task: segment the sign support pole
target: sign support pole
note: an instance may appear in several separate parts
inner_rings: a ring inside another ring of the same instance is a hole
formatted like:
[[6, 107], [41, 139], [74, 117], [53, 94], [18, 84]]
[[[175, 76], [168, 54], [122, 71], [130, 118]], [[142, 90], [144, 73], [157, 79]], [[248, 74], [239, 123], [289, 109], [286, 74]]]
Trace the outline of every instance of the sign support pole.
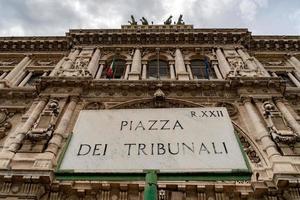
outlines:
[[157, 200], [157, 175], [156, 171], [152, 170], [146, 172], [145, 183], [146, 181], [144, 192], [144, 200]]

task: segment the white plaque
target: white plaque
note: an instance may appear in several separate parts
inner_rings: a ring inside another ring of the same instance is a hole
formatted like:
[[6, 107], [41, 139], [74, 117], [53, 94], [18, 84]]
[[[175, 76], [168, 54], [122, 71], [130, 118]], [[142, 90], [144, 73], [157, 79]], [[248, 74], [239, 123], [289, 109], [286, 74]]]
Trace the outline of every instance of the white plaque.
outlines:
[[177, 172], [218, 172], [249, 171], [236, 138], [232, 124], [226, 109], [222, 107], [215, 107], [211, 108], [181, 108], [159, 109], [131, 109], [109, 110], [81, 110], [73, 131], [73, 135], [60, 165], [59, 170], [71, 170], [75, 172], [86, 173], [92, 172], [94, 173], [119, 172], [123, 173], [142, 172], [145, 170], [157, 170], [162, 173]]

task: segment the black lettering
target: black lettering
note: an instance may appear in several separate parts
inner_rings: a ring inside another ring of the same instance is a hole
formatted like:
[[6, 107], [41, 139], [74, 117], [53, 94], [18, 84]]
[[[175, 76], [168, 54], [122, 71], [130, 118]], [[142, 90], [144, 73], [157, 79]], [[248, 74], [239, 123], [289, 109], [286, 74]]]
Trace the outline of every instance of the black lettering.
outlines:
[[133, 121], [130, 121], [130, 130], [132, 130], [132, 125]]
[[196, 112], [195, 111], [191, 111], [191, 117], [197, 117], [196, 114]]
[[223, 143], [222, 141], [224, 149], [226, 153], [227, 155], [228, 153], [227, 148], [224, 141]]
[[142, 128], [144, 131], [145, 129], [143, 125], [141, 120], [140, 122], [139, 120], [139, 122], [135, 129], [136, 131], [138, 128]]
[[154, 143], [151, 143], [151, 155], [154, 155]]
[[128, 122], [126, 121], [122, 121], [121, 124], [120, 130], [122, 131], [124, 126], [127, 126], [128, 124]]
[[[92, 147], [88, 144], [81, 144], [78, 152], [77, 156], [82, 156], [86, 155], [90, 152], [91, 148]], [[88, 151], [84, 153], [81, 152], [81, 151], [84, 146], [87, 147], [88, 147]]]
[[97, 153], [95, 152], [101, 150], [97, 147], [102, 146], [102, 144], [95, 144], [93, 152], [93, 156], [96, 155], [101, 155], [100, 151], [99, 153]]
[[159, 130], [156, 128], [152, 128], [157, 122], [157, 120], [148, 120], [148, 122], [152, 122], [154, 123], [150, 126], [148, 130]]
[[170, 121], [168, 120], [160, 120], [160, 122], [165, 122], [161, 128], [161, 130], [169, 130], [171, 129], [166, 127], [165, 129], [166, 124]]
[[128, 146], [128, 151], [127, 155], [130, 156], [131, 154], [131, 146], [133, 145], [137, 145], [134, 143], [128, 143], [130, 144], [125, 144], [123, 145]]
[[177, 152], [172, 152], [171, 148], [171, 144], [169, 142], [168, 145], [168, 149], [169, 153], [173, 155], [177, 155], [179, 152], [179, 143], [177, 143]]
[[192, 143], [192, 147], [191, 147], [184, 143], [182, 143], [183, 153], [185, 153], [185, 147], [190, 150], [190, 151], [194, 153], [194, 144], [192, 141], [191, 145]]
[[183, 131], [183, 128], [181, 124], [180, 124], [178, 120], [177, 120], [174, 125], [173, 130], [177, 127], [180, 127]]
[[217, 152], [216, 149], [214, 142], [212, 142], [212, 144], [214, 151], [215, 154], [222, 154], [222, 152]]
[[209, 155], [210, 153], [210, 152], [204, 144], [205, 143], [201, 143], [200, 149], [199, 152], [200, 155], [202, 151], [206, 151]]
[[140, 155], [140, 152], [143, 152], [144, 155], [148, 155], [147, 154], [144, 150], [146, 147], [146, 145], [142, 143], [143, 144], [139, 144], [138, 147], [138, 155]]
[[205, 117], [203, 116], [208, 117], [207, 112], [208, 111], [201, 111], [202, 115], [202, 117]]
[[109, 145], [105, 144], [104, 149], [103, 156], [107, 155], [106, 154], [107, 146]]
[[220, 114], [223, 118], [223, 114], [222, 111], [220, 111]]
[[215, 111], [209, 111], [210, 113], [210, 117], [216, 117]]
[[157, 146], [157, 154], [160, 155], [164, 155], [166, 151], [164, 147], [164, 144], [160, 143], [158, 143]]

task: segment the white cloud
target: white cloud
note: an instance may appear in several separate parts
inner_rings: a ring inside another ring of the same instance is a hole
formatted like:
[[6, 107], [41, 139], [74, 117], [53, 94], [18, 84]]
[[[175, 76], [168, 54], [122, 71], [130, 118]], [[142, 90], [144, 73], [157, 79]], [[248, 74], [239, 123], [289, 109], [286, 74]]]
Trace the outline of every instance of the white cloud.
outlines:
[[300, 9], [297, 10], [292, 13], [288, 15], [289, 20], [291, 20], [295, 25], [295, 29], [297, 30], [297, 34], [300, 34]]
[[[268, 0], [167, 0], [84, 0], [10, 0], [8, 1], [0, 0], [0, 7], [2, 8], [0, 14], [0, 35], [62, 35], [70, 29], [81, 28], [120, 28], [121, 24], [126, 24], [132, 13], [138, 22], [141, 17], [146, 17], [149, 23], [162, 24], [171, 14], [173, 17], [173, 21], [177, 21], [178, 15], [183, 14], [183, 18], [186, 24], [192, 24], [196, 27], [202, 28], [219, 28], [217, 27], [232, 28], [247, 27], [251, 30], [254, 27], [261, 27], [263, 17], [273, 12], [272, 9], [276, 3], [280, 1], [286, 8], [298, 7], [292, 4], [299, 4], [300, 0], [291, 0], [287, 3], [280, 0], [273, 0], [271, 5]], [[290, 15], [290, 21], [296, 26], [300, 27], [299, 17], [297, 13], [294, 13], [295, 16]], [[282, 32], [284, 24], [279, 25], [276, 29]], [[273, 21], [276, 25], [276, 12], [273, 17]], [[282, 8], [282, 13], [287, 9]], [[268, 29], [264, 27], [264, 30]]]
[[242, 0], [239, 5], [240, 13], [241, 16], [244, 20], [253, 21], [255, 20], [258, 10], [259, 9], [268, 5], [268, 0]]

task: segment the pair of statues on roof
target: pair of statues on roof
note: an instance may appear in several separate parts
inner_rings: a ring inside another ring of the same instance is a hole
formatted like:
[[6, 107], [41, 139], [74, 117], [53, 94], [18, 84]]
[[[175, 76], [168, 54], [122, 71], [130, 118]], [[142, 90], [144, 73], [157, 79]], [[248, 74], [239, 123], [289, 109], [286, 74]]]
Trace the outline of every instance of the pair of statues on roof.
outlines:
[[[185, 24], [182, 18], [183, 16], [184, 15], [180, 15], [176, 23], [174, 20], [174, 24], [179, 25], [183, 25]], [[133, 15], [131, 15], [131, 21], [129, 21], [127, 22], [131, 25], [137, 25], [138, 22], [135, 19]], [[171, 25], [172, 23], [172, 17], [174, 16], [170, 15], [168, 19], [165, 21], [164, 22], [165, 25]], [[149, 24], [146, 18], [144, 17], [143, 16], [140, 20], [142, 23], [142, 25], [149, 25]], [[151, 23], [153, 24], [153, 20]]]

